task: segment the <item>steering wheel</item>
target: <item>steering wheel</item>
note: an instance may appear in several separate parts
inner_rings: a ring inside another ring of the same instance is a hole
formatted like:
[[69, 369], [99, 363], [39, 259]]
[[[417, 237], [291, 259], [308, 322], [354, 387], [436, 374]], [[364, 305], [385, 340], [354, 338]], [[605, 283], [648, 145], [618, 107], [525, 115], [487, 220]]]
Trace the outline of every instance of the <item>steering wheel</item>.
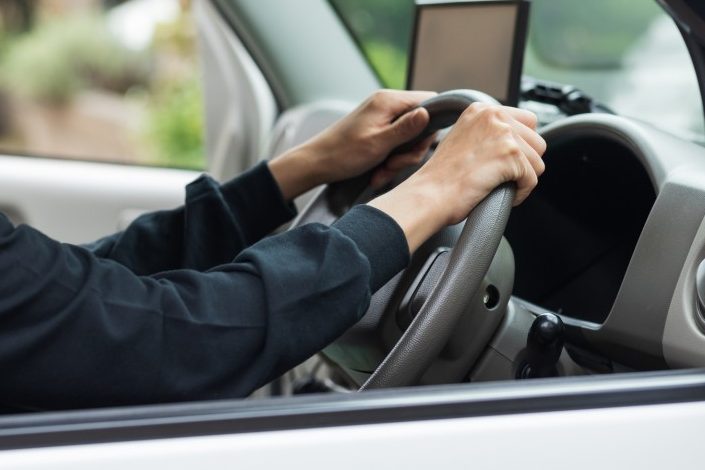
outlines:
[[[395, 345], [359, 390], [407, 386], [416, 383], [449, 340], [461, 317], [468, 313], [468, 306], [478, 290], [497, 250], [507, 223], [515, 193], [515, 185], [509, 183], [500, 186], [488, 195], [469, 215], [458, 239], [448, 257], [448, 262], [442, 274], [416, 315]], [[319, 192], [294, 222], [294, 227], [313, 222], [331, 224], [355, 203], [361, 200], [369, 179], [369, 175], [326, 186]], [[424, 102], [420, 105], [428, 110], [430, 118], [428, 126], [416, 140], [401, 147], [409, 148], [421, 139], [453, 124], [470, 104], [478, 101], [497, 104], [496, 100], [485, 94], [474, 90], [455, 90], [442, 93]], [[480, 338], [467, 338], [467, 341], [480, 340]]]

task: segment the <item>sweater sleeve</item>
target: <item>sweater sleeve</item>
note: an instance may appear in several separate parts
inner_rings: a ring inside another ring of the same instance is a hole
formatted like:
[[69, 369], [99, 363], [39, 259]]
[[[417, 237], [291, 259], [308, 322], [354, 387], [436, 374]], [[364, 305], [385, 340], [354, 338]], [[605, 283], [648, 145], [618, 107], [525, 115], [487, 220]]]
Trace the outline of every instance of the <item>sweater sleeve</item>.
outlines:
[[263, 162], [223, 185], [204, 175], [187, 186], [185, 204], [177, 209], [150, 213], [140, 216], [123, 231], [84, 246], [98, 257], [117, 261], [141, 276], [169, 270], [180, 269], [204, 270], [230, 261], [241, 251], [292, 218], [296, 213], [294, 206], [285, 202], [280, 190], [267, 165]]
[[402, 231], [391, 218], [369, 206], [357, 206], [331, 227], [313, 224], [261, 240], [242, 251], [235, 259], [203, 272], [182, 268], [141, 277], [115, 260], [101, 258], [85, 248], [59, 243], [26, 226], [14, 227], [0, 214], [0, 268], [4, 281], [0, 287], [0, 406], [25, 409], [64, 409], [204, 399], [242, 397], [319, 351], [357, 321], [367, 308], [371, 294], [408, 263], [409, 253]]

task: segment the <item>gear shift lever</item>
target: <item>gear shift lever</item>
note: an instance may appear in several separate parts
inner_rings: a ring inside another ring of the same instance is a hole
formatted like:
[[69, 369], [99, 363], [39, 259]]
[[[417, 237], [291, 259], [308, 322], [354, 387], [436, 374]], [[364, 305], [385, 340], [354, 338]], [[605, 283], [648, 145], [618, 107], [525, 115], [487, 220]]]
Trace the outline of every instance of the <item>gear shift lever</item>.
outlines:
[[558, 375], [556, 365], [562, 352], [564, 343], [564, 326], [562, 320], [557, 315], [550, 313], [545, 313], [538, 316], [534, 320], [527, 336], [526, 353], [526, 359], [517, 372], [517, 378], [523, 379], [528, 378], [553, 377]]

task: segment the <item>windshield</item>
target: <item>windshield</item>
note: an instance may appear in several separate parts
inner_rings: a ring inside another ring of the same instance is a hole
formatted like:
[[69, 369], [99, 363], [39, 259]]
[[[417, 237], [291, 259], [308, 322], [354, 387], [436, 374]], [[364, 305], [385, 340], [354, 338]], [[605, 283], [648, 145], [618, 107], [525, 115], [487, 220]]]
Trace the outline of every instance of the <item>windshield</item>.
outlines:
[[[533, 0], [523, 75], [576, 86], [619, 114], [643, 120], [687, 137], [700, 140], [705, 136], [705, 128], [697, 79], [685, 44], [676, 26], [667, 14], [653, 0]], [[402, 89], [405, 85], [407, 53], [413, 25], [414, 0], [330, 0], [349, 28], [385, 86]]]

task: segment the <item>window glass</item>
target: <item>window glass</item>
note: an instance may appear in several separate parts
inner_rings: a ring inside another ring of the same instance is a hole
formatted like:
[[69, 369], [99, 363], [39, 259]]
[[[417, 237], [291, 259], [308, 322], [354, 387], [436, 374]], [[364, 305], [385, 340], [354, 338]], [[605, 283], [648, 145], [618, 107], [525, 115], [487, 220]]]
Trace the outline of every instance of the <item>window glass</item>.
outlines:
[[407, 52], [410, 46], [411, 30], [413, 26], [414, 0], [331, 0], [331, 3], [356, 39], [370, 63], [377, 73], [385, 86], [392, 88], [404, 88], [406, 78]]
[[[655, 1], [611, 0], [532, 0], [524, 75], [576, 86], [620, 114], [641, 119], [693, 139], [702, 141], [705, 128], [697, 79], [686, 47], [674, 23]], [[386, 87], [401, 88], [405, 87], [407, 54], [413, 23], [414, 0], [331, 0]], [[473, 45], [458, 45], [465, 48]]]
[[534, 0], [529, 44], [523, 69], [526, 75], [575, 85], [620, 114], [643, 120], [693, 139], [702, 140], [705, 128], [697, 79], [687, 48], [674, 22], [655, 1], [611, 0]]
[[195, 29], [190, 11], [191, 0], [1, 0], [0, 5], [0, 153], [32, 155], [190, 168], [204, 168], [202, 95], [199, 77]]

